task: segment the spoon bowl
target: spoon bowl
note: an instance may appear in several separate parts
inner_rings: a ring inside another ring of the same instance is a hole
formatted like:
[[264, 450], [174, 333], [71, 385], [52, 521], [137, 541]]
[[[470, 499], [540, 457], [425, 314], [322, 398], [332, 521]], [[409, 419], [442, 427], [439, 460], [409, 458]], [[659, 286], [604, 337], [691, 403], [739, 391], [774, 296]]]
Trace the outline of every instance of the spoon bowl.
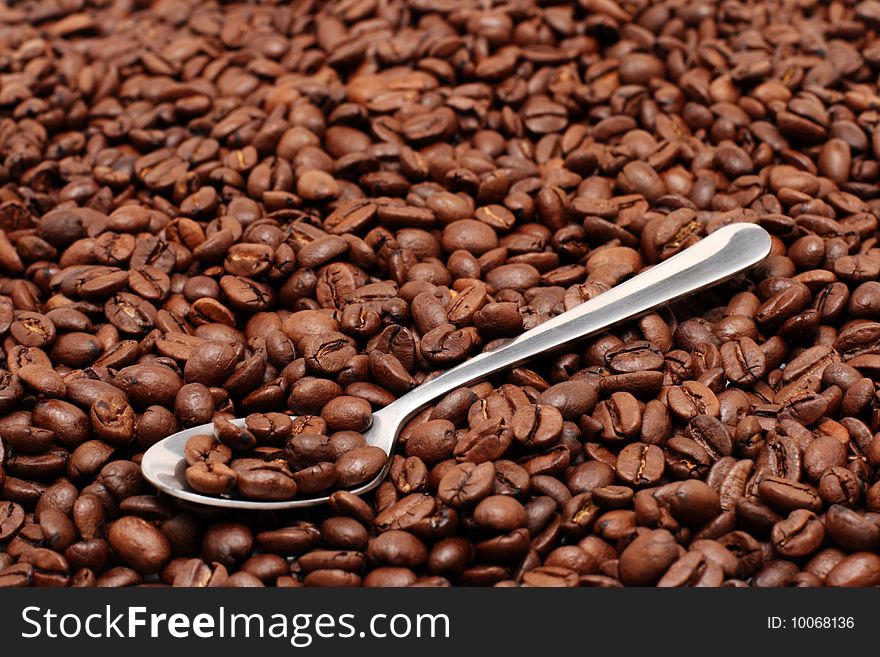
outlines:
[[[193, 491], [186, 482], [185, 473], [187, 465], [184, 455], [184, 449], [189, 439], [200, 434], [214, 435], [213, 422], [189, 428], [171, 435], [149, 448], [142, 461], [142, 471], [146, 479], [161, 491], [178, 498], [199, 504], [234, 509], [261, 510], [275, 510], [307, 507], [327, 503], [330, 494], [316, 497], [298, 497], [292, 500], [276, 501], [260, 501], [241, 498], [234, 492], [218, 497], [206, 495]], [[401, 428], [388, 412], [392, 405], [373, 413], [371, 427], [363, 434], [368, 444], [380, 447], [389, 454]], [[385, 475], [390, 464], [390, 459], [376, 478], [356, 488], [346, 490], [358, 496], [377, 486]], [[245, 418], [238, 418], [230, 421], [238, 427], [245, 427]]]
[[[764, 229], [752, 224], [732, 224], [719, 229], [688, 248], [611, 289], [549, 320], [492, 350], [483, 352], [429, 380], [387, 406], [373, 413], [371, 427], [363, 434], [368, 445], [379, 447], [390, 457], [400, 432], [407, 421], [428, 404], [454, 389], [480, 381], [497, 372], [603, 331], [621, 322], [638, 317], [681, 298], [721, 282], [756, 264], [770, 253], [771, 239]], [[142, 470], [146, 479], [163, 492], [190, 502], [217, 507], [257, 510], [294, 509], [326, 504], [330, 494], [280, 501], [260, 501], [243, 499], [232, 494], [220, 497], [199, 494], [188, 486], [185, 477], [184, 447], [191, 437], [198, 434], [213, 434], [213, 424], [204, 424], [178, 432], [150, 447], [142, 459]], [[348, 491], [356, 495], [364, 494], [380, 484], [391, 464], [389, 458], [381, 472], [370, 481]], [[240, 427], [245, 425], [245, 419], [237, 419], [232, 422]]]

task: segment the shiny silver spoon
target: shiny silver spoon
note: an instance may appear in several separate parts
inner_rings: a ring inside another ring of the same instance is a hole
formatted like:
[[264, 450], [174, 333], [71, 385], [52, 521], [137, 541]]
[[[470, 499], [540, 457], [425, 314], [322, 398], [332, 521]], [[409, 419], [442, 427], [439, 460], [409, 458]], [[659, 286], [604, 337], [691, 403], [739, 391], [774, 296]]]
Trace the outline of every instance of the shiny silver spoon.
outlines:
[[[770, 237], [764, 229], [752, 224], [733, 224], [717, 230], [691, 247], [594, 298], [541, 324], [491, 351], [482, 353], [432, 379], [373, 414], [372, 424], [364, 435], [368, 444], [379, 447], [390, 455], [402, 428], [409, 419], [432, 401], [457, 388], [477, 382], [501, 370], [518, 365], [529, 359], [605, 330], [620, 322], [637, 317], [659, 307], [725, 280], [761, 261], [770, 251]], [[184, 447], [189, 438], [198, 434], [213, 434], [213, 426], [209, 423], [178, 432], [152, 446], [143, 456], [142, 467], [145, 478], [162, 491], [191, 502], [218, 507], [260, 510], [301, 508], [327, 503], [327, 496], [268, 502], [202, 495], [189, 489], [185, 479]], [[358, 495], [368, 492], [382, 482], [391, 459], [376, 479], [349, 491]], [[236, 419], [234, 423], [243, 427], [245, 419]]]

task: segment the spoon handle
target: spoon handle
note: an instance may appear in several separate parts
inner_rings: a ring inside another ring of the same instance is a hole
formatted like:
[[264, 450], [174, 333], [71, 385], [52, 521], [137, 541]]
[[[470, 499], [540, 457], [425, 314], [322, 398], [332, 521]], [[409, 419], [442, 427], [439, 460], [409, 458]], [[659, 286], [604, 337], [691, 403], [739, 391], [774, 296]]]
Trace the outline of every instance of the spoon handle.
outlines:
[[659, 307], [718, 283], [761, 261], [770, 251], [770, 237], [764, 229], [752, 224], [733, 224], [721, 228], [680, 253], [609, 290], [537, 326], [494, 350], [481, 353], [425, 383], [386, 408], [389, 415], [406, 415], [454, 389], [476, 382], [504, 369], [604, 330], [622, 321], [632, 319]]

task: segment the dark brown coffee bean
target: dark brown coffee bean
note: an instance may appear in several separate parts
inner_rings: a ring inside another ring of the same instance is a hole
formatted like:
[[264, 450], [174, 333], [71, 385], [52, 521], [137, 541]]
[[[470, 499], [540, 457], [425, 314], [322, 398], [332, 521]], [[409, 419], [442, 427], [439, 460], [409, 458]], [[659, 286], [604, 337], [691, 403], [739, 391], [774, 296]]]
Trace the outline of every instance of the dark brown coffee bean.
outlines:
[[235, 523], [214, 523], [204, 534], [202, 541], [202, 549], [204, 557], [207, 561], [216, 561], [228, 567], [232, 567], [237, 563], [245, 560], [251, 553], [254, 541], [252, 533], [246, 526]]
[[493, 495], [482, 500], [474, 510], [474, 518], [476, 522], [490, 530], [498, 532], [506, 532], [525, 526], [526, 522], [525, 510], [518, 501], [508, 496], [500, 495]]
[[637, 487], [652, 486], [659, 482], [663, 475], [665, 467], [665, 462], [663, 452], [658, 446], [641, 443], [632, 443], [623, 448], [618, 456], [616, 468], [618, 478], [626, 484]]
[[724, 578], [724, 572], [720, 565], [712, 561], [700, 552], [689, 552], [673, 563], [657, 583], [657, 587], [675, 587], [692, 586], [696, 587], [711, 586], [720, 586]]
[[438, 487], [438, 498], [444, 503], [454, 508], [461, 508], [474, 505], [493, 493], [495, 485], [495, 466], [489, 462], [477, 465], [470, 463], [463, 463], [453, 466], [441, 480]]
[[366, 553], [368, 558], [377, 563], [381, 563], [393, 566], [405, 566], [414, 567], [424, 563], [427, 558], [427, 550], [422, 542], [411, 534], [397, 530], [391, 530], [371, 539]]
[[256, 444], [256, 438], [244, 427], [237, 426], [224, 418], [217, 418], [214, 423], [214, 433], [218, 442], [223, 445], [234, 451], [244, 451], [253, 448]]
[[788, 518], [775, 524], [771, 534], [774, 549], [779, 555], [789, 558], [799, 558], [810, 555], [821, 546], [825, 536], [825, 528], [823, 524], [815, 514], [804, 509], [797, 509], [790, 514]]
[[[867, 2], [825, 11], [775, 12], [768, 41], [786, 42], [786, 74], [729, 29], [729, 15], [656, 4], [635, 12], [606, 3], [573, 12], [528, 1], [499, 11], [377, 12], [369, 1], [303, 8], [295, 18], [272, 6], [246, 13], [235, 3], [188, 10], [94, 3], [69, 13], [36, 3], [6, 17], [13, 31], [26, 19], [41, 28], [38, 46], [26, 28], [12, 49], [0, 101], [6, 107], [0, 212], [0, 324], [5, 362], [0, 384], [0, 585], [304, 586], [515, 585], [807, 586], [875, 584], [880, 443], [875, 381], [880, 375], [880, 268], [875, 211], [880, 137], [871, 137], [877, 10]], [[373, 413], [444, 371], [607, 291], [735, 221], [758, 223], [773, 236], [772, 252], [742, 280], [610, 329], [585, 343], [453, 392], [411, 419], [390, 455], [366, 443]], [[184, 476], [198, 493], [279, 500], [326, 494], [331, 502], [313, 521], [240, 517], [236, 523], [175, 508], [146, 484], [139, 466], [145, 450], [179, 429], [211, 422], [216, 427], [186, 443]], [[694, 27], [714, 43], [694, 60], [667, 46]], [[810, 39], [796, 39], [814, 22], [833, 24], [819, 58]], [[282, 74], [314, 77], [326, 64], [338, 73], [292, 93]], [[377, 489], [364, 499], [336, 488], [363, 485], [382, 473]], [[737, 12], [745, 23], [764, 6]], [[144, 24], [158, 48], [142, 44]]]
[[816, 490], [811, 486], [789, 479], [773, 476], [768, 476], [761, 481], [758, 486], [758, 492], [762, 500], [772, 507], [783, 512], [787, 512], [797, 509], [807, 509], [813, 511], [817, 511], [821, 508], [822, 502]]
[[206, 386], [214, 386], [221, 385], [233, 372], [237, 359], [235, 347], [227, 343], [212, 341], [201, 343], [198, 348], [193, 350], [185, 365], [184, 374], [186, 382], [200, 383]]
[[560, 411], [564, 420], [573, 420], [590, 411], [595, 406], [598, 395], [594, 387], [588, 383], [581, 381], [571, 381], [553, 385], [540, 395], [540, 402], [555, 407]]
[[755, 342], [750, 337], [743, 337], [724, 343], [720, 349], [726, 378], [735, 384], [748, 386], [757, 382], [765, 374], [765, 357], [763, 352]]
[[113, 382], [126, 393], [133, 404], [137, 404], [141, 409], [153, 404], [168, 406], [172, 405], [176, 395], [183, 383], [175, 371], [165, 365], [139, 364], [120, 369]]
[[297, 492], [304, 494], [314, 494], [329, 489], [335, 484], [337, 479], [336, 470], [334, 464], [326, 462], [322, 462], [315, 465], [298, 471], [293, 474], [293, 478], [297, 485]]
[[228, 492], [235, 488], [238, 478], [236, 472], [226, 464], [218, 462], [202, 461], [189, 466], [185, 471], [186, 481], [193, 490], [210, 495], [220, 495]]
[[828, 586], [852, 587], [875, 586], [880, 579], [880, 559], [876, 554], [869, 552], [857, 552], [841, 560], [826, 576], [824, 583]]
[[862, 515], [851, 509], [838, 505], [832, 505], [825, 514], [824, 523], [828, 533], [835, 543], [847, 550], [855, 552], [861, 550], [875, 550], [880, 541], [880, 528], [873, 519]]
[[320, 416], [326, 421], [329, 428], [334, 431], [349, 431], [362, 432], [368, 429], [372, 421], [372, 410], [369, 402], [362, 398], [350, 396], [340, 396], [325, 404]]
[[126, 516], [113, 522], [110, 526], [108, 532], [108, 540], [115, 554], [139, 573], [146, 574], [158, 572], [171, 556], [170, 546], [164, 535], [151, 524], [140, 518], [132, 516]]
[[718, 400], [714, 393], [704, 385], [695, 381], [687, 381], [680, 386], [676, 386], [670, 389], [667, 397], [670, 410], [678, 417], [686, 421], [690, 420], [699, 415], [706, 415], [718, 417], [720, 413], [720, 408]]
[[288, 468], [286, 462], [280, 460], [264, 461], [258, 459], [244, 458], [234, 460], [228, 465], [236, 474], [235, 484], [236, 490], [246, 497], [251, 499], [272, 501], [293, 499], [297, 492], [297, 485], [292, 474]]
[[626, 585], [649, 585], [657, 582], [679, 556], [678, 547], [672, 535], [666, 530], [658, 529], [643, 534], [638, 537], [625, 548], [620, 557], [619, 571], [622, 582]]
[[355, 449], [342, 455], [336, 462], [336, 476], [337, 484], [342, 487], [353, 487], [368, 482], [378, 475], [386, 463], [388, 457], [381, 448], [370, 446]]
[[677, 521], [688, 526], [702, 526], [718, 515], [722, 507], [720, 497], [711, 487], [703, 482], [694, 480], [688, 480], [680, 483], [671, 485], [671, 489], [662, 497], [669, 505], [670, 511]]
[[23, 525], [25, 521], [25, 513], [21, 505], [8, 501], [0, 505], [0, 540], [6, 542], [13, 538], [18, 531]]

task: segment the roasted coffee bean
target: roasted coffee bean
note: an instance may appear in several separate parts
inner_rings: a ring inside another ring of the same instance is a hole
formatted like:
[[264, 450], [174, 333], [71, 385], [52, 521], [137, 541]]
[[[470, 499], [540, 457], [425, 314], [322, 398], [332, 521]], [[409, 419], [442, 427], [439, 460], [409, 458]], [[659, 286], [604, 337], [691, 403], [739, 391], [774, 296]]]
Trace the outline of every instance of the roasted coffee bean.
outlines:
[[757, 344], [750, 337], [740, 337], [739, 339], [726, 342], [720, 348], [725, 375], [730, 381], [739, 385], [748, 386], [758, 382], [765, 373], [766, 365], [766, 360], [763, 352]]
[[680, 523], [690, 526], [701, 526], [717, 516], [721, 509], [721, 498], [710, 486], [703, 482], [694, 480], [687, 480], [670, 486], [662, 496], [663, 500], [669, 505], [669, 509], [673, 517]]
[[676, 416], [685, 421], [691, 420], [698, 415], [707, 415], [715, 417], [720, 416], [720, 406], [717, 398], [711, 390], [701, 383], [694, 381], [687, 381], [680, 386], [675, 386], [669, 390], [667, 397], [669, 408]]
[[204, 557], [209, 562], [215, 561], [229, 568], [243, 561], [250, 556], [254, 542], [253, 534], [246, 526], [236, 523], [214, 523], [204, 534], [201, 545]]
[[770, 506], [782, 512], [787, 512], [797, 509], [805, 509], [816, 511], [821, 510], [822, 502], [817, 492], [812, 486], [788, 479], [769, 475], [758, 484], [758, 493], [762, 500]]
[[50, 508], [46, 508], [40, 515], [39, 523], [45, 545], [49, 548], [57, 552], [62, 552], [75, 542], [76, 538], [76, 530], [73, 523], [68, 516], [56, 509]]
[[383, 533], [369, 541], [369, 545], [366, 552], [367, 557], [374, 562], [394, 566], [417, 567], [427, 560], [427, 549], [421, 541], [410, 533], [397, 530], [392, 530]]
[[496, 532], [508, 532], [526, 525], [526, 516], [525, 511], [520, 502], [508, 496], [500, 495], [492, 495], [482, 500], [474, 510], [474, 520], [481, 526]]
[[630, 392], [614, 392], [607, 401], [600, 402], [595, 408], [593, 417], [602, 424], [602, 438], [607, 441], [620, 441], [632, 438], [641, 431], [643, 420], [643, 412], [637, 399]]
[[606, 365], [613, 371], [618, 373], [637, 372], [648, 370], [658, 370], [662, 368], [664, 363], [663, 354], [648, 342], [632, 342], [615, 347], [607, 351], [604, 357]]
[[324, 491], [330, 488], [336, 483], [337, 477], [336, 470], [334, 464], [327, 462], [323, 462], [294, 472], [292, 476], [297, 485], [297, 492], [304, 494], [312, 494]]
[[167, 539], [157, 528], [143, 519], [133, 516], [125, 516], [113, 522], [108, 529], [108, 540], [115, 553], [131, 567], [139, 573], [148, 574], [158, 572], [171, 556], [171, 549]]
[[235, 473], [235, 487], [240, 494], [248, 498], [260, 500], [285, 500], [293, 498], [297, 492], [297, 485], [292, 473], [288, 468], [286, 462], [281, 460], [267, 461], [249, 458], [235, 459], [228, 465]]
[[175, 398], [175, 413], [185, 427], [210, 422], [214, 412], [214, 401], [209, 388], [202, 383], [191, 383], [181, 387]]
[[824, 523], [828, 533], [836, 543], [848, 551], [875, 550], [880, 542], [880, 528], [872, 517], [864, 516], [853, 510], [839, 505], [831, 505], [825, 515]]
[[6, 542], [13, 538], [18, 531], [23, 525], [25, 521], [25, 512], [21, 505], [8, 501], [0, 504], [0, 540]]
[[678, 547], [672, 535], [667, 530], [659, 529], [646, 532], [633, 540], [621, 553], [618, 567], [621, 580], [625, 585], [642, 586], [656, 583], [677, 559], [679, 555]]
[[335, 463], [337, 483], [342, 487], [353, 487], [367, 482], [376, 477], [385, 465], [388, 457], [381, 448], [369, 446], [355, 449], [342, 455]]
[[[27, 2], [3, 17], [12, 39], [0, 98], [4, 143], [0, 210], [0, 325], [5, 363], [0, 373], [0, 585], [131, 586], [159, 582], [181, 586], [525, 585], [796, 586], [876, 584], [880, 412], [874, 382], [880, 375], [880, 292], [875, 199], [880, 145], [874, 127], [876, 13], [869, 3], [797, 3], [767, 22], [763, 4], [718, 13], [661, 2], [637, 10], [604, 3], [574, 12], [533, 2], [484, 10], [467, 1], [432, 12], [393, 1], [307, 5], [292, 20], [288, 7], [219, 3], [189, 11], [91, 2], [69, 11]], [[730, 222], [760, 223], [774, 236], [771, 255], [736, 280], [445, 396], [413, 417], [390, 455], [366, 442], [373, 412], [446, 370], [622, 283]], [[183, 476], [197, 493], [278, 501], [327, 494], [330, 504], [280, 518], [241, 513], [234, 524], [200, 512], [180, 512], [152, 492], [139, 472], [142, 452], [180, 429], [210, 423], [216, 428], [186, 443]], [[385, 472], [377, 490], [359, 497], [340, 489], [360, 486]], [[693, 42], [698, 32], [696, 57], [683, 56], [666, 41]], [[780, 65], [762, 43], [786, 44]], [[729, 25], [758, 25], [745, 38]]]
[[200, 344], [197, 348], [193, 350], [185, 365], [184, 376], [186, 381], [198, 383], [208, 386], [222, 385], [233, 372], [237, 359], [236, 348], [228, 343], [216, 341], [208, 341]]
[[701, 587], [720, 587], [724, 579], [723, 569], [717, 563], [712, 561], [700, 552], [688, 552], [670, 566], [666, 572], [657, 583], [657, 587], [682, 587], [686, 586]]
[[218, 442], [234, 451], [244, 451], [253, 448], [256, 444], [256, 438], [244, 427], [240, 427], [223, 418], [218, 418], [214, 423], [214, 432]]
[[120, 369], [112, 383], [124, 391], [132, 403], [137, 404], [142, 408], [155, 404], [166, 406], [172, 405], [176, 395], [182, 385], [182, 381], [176, 372], [168, 366], [160, 364], [139, 364]]
[[321, 416], [327, 423], [328, 427], [334, 431], [348, 431], [362, 432], [368, 429], [372, 420], [370, 403], [364, 399], [357, 397], [343, 395], [329, 401], [324, 407]]
[[839, 504], [849, 507], [854, 507], [860, 500], [862, 493], [858, 476], [846, 468], [837, 466], [826, 470], [821, 476], [818, 486], [819, 493], [826, 504]]
[[665, 467], [663, 451], [658, 446], [635, 442], [630, 444], [623, 448], [618, 456], [616, 464], [617, 477], [624, 483], [636, 487], [652, 486], [659, 482], [663, 475]]
[[438, 486], [438, 497], [443, 503], [455, 508], [461, 508], [474, 505], [484, 498], [492, 494], [494, 490], [496, 470], [494, 465], [490, 461], [477, 465], [470, 463], [463, 463], [455, 465], [444, 475]]
[[235, 488], [238, 477], [236, 471], [224, 463], [218, 462], [202, 461], [190, 465], [185, 472], [186, 481], [194, 491], [211, 495], [220, 495], [228, 492]]
[[773, 527], [771, 535], [774, 551], [783, 557], [792, 558], [800, 558], [810, 555], [821, 546], [825, 536], [825, 528], [823, 524], [815, 514], [804, 509], [795, 509], [786, 519], [776, 523]]
[[575, 420], [580, 416], [592, 410], [597, 400], [597, 390], [590, 384], [583, 381], [569, 381], [552, 386], [540, 394], [541, 403], [557, 408], [565, 420]]
[[687, 436], [703, 448], [713, 461], [729, 455], [733, 452], [733, 440], [726, 425], [711, 415], [700, 414], [694, 417], [688, 424], [686, 431]]
[[832, 468], [845, 465], [846, 459], [846, 450], [843, 444], [836, 438], [820, 435], [806, 446], [803, 454], [804, 470], [811, 481], [818, 483], [824, 473]]
[[880, 559], [876, 554], [869, 552], [855, 552], [842, 560], [828, 573], [825, 579], [826, 586], [854, 587], [875, 586], [880, 582]]
[[557, 408], [544, 404], [529, 404], [518, 407], [511, 419], [511, 426], [514, 438], [526, 448], [539, 449], [554, 444], [558, 439], [563, 429], [563, 417]]
[[46, 548], [36, 547], [22, 554], [19, 559], [19, 563], [30, 564], [33, 568], [33, 583], [39, 587], [63, 587], [69, 584], [70, 567], [66, 559], [61, 554]]
[[25, 587], [34, 585], [33, 566], [28, 563], [19, 563], [17, 564], [8, 566], [0, 571], [0, 588], [12, 588]]

